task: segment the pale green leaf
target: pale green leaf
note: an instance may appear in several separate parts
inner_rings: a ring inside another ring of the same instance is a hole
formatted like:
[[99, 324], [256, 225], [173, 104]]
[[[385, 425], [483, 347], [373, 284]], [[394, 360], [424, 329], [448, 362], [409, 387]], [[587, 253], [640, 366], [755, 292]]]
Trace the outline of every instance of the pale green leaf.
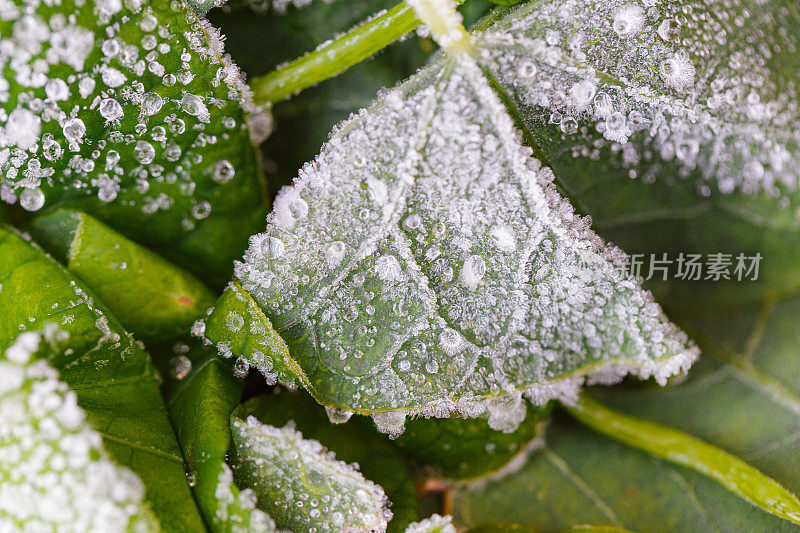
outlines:
[[60, 209], [35, 219], [30, 227], [38, 241], [59, 259], [72, 273], [83, 281], [107, 305], [111, 308], [124, 327], [145, 341], [150, 346], [174, 342], [176, 338], [185, 337], [193, 322], [213, 303], [214, 294], [193, 276], [154, 253], [121, 235], [93, 217], [77, 211]]
[[256, 493], [259, 508], [269, 512], [279, 526], [297, 531], [315, 528], [317, 532], [360, 531], [385, 531], [392, 513], [386, 509], [387, 499], [382, 489], [366, 479], [352, 466], [335, 459], [333, 453], [326, 451], [318, 441], [306, 440], [290, 424], [281, 429], [261, 423], [252, 415], [245, 421], [232, 416], [233, 451], [231, 461], [234, 468], [234, 477], [238, 486], [252, 488]]

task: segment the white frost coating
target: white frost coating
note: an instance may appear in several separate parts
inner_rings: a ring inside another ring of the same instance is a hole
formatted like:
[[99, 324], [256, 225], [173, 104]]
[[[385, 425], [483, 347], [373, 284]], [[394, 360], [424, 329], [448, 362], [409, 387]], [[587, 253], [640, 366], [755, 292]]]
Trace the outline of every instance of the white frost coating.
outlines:
[[564, 0], [522, 4], [475, 38], [480, 65], [491, 72], [508, 93], [529, 128], [536, 130], [550, 124], [558, 133], [543, 133], [544, 151], [555, 150], [628, 170], [621, 173], [648, 183], [662, 176], [686, 179], [701, 195], [738, 193], [751, 194], [765, 193], [800, 220], [800, 208], [792, 194], [800, 189], [800, 107], [795, 70], [784, 65], [795, 65], [799, 42], [800, 13], [791, 0]]
[[[536, 161], [522, 144], [503, 106], [472, 59], [461, 55], [449, 67], [427, 69], [336, 130], [318, 158], [304, 167], [291, 188], [284, 188], [264, 234], [253, 239], [243, 262], [236, 264], [236, 278], [269, 317], [278, 332], [292, 342], [292, 356], [304, 372], [306, 385], [335, 380], [335, 394], [316, 390], [326, 403], [374, 415], [379, 428], [394, 435], [401, 431], [404, 415], [447, 416], [454, 411], [473, 417], [487, 412], [484, 399], [517, 392], [540, 404], [554, 398], [572, 401], [589, 369], [622, 362], [639, 377], [660, 376], [684, 370], [698, 354], [685, 335], [666, 320], [652, 297], [616, 268], [624, 257], [618, 249], [605, 245], [554, 189], [552, 172]], [[509, 431], [518, 417], [510, 413], [494, 415], [497, 426]], [[280, 242], [280, 254], [273, 253], [270, 242]], [[343, 255], [329, 253], [333, 246], [347, 250]], [[375, 188], [374, 179], [382, 179], [384, 187]]]
[[260, 508], [268, 510], [278, 523], [294, 531], [338, 532], [343, 531], [385, 531], [392, 514], [387, 508], [388, 500], [382, 488], [367, 479], [352, 466], [338, 460], [317, 441], [303, 439], [292, 423], [281, 429], [260, 423], [255, 417], [249, 416], [246, 422], [232, 417], [231, 424], [235, 452], [232, 459], [237, 485], [253, 487], [258, 497]]
[[[223, 463], [215, 493], [218, 504], [214, 518], [216, 526], [223, 530], [232, 533], [271, 533], [276, 531], [274, 522], [269, 515], [256, 508], [256, 495], [251, 489], [238, 490], [238, 494], [234, 492], [235, 486], [232, 472], [227, 464]], [[245, 521], [243, 517], [248, 517]]]
[[[236, 264], [235, 276], [292, 346], [292, 355], [305, 374], [304, 384], [335, 382], [334, 391], [314, 390], [327, 403], [374, 415], [380, 429], [395, 434], [402, 429], [403, 415], [447, 416], [454, 411], [473, 417], [487, 412], [486, 398], [521, 392], [538, 404], [554, 398], [573, 402], [585, 374], [608, 365], [623, 365], [639, 377], [659, 377], [684, 370], [698, 354], [684, 333], [668, 322], [652, 297], [618, 269], [625, 256], [618, 249], [604, 244], [555, 190], [552, 171], [531, 157], [531, 150], [522, 145], [510, 117], [471, 56], [459, 55], [448, 64], [430, 67], [405, 84], [384, 94], [377, 104], [338, 128], [315, 161], [305, 166], [291, 188], [284, 188], [264, 234], [253, 240], [243, 262]], [[509, 431], [519, 417], [511, 411], [493, 416], [497, 426]], [[342, 242], [347, 250], [340, 261], [329, 261], [329, 246]], [[282, 244], [279, 257], [261, 245], [273, 238]], [[576, 102], [595, 91], [588, 84], [573, 91]], [[386, 194], [374, 194], [374, 179], [383, 180]]]
[[135, 474], [114, 464], [103, 448], [101, 437], [87, 422], [74, 393], [58, 380], [58, 373], [43, 360], [30, 360], [38, 349], [42, 336], [38, 333], [24, 333], [0, 358], [0, 479], [0, 531], [111, 532], [149, 532], [158, 530], [158, 524], [144, 500], [144, 487]]
[[[6, 0], [0, 7], [0, 105], [0, 195], [5, 202], [21, 202], [24, 208], [35, 212], [45, 207], [45, 197], [53, 202], [81, 199], [94, 195], [103, 202], [116, 201], [147, 215], [168, 209], [181, 215], [181, 228], [188, 232], [211, 211], [209, 189], [216, 191], [232, 179], [220, 180], [216, 172], [226, 152], [241, 158], [248, 139], [263, 140], [272, 127], [267, 108], [256, 107], [238, 69], [224, 53], [217, 30], [195, 16], [182, 0], [164, 2], [107, 0], [81, 1]], [[241, 186], [233, 180], [231, 189]]]
[[451, 516], [442, 516], [435, 514], [428, 518], [419, 522], [410, 524], [405, 531], [405, 533], [456, 533], [457, 531], [453, 525]]

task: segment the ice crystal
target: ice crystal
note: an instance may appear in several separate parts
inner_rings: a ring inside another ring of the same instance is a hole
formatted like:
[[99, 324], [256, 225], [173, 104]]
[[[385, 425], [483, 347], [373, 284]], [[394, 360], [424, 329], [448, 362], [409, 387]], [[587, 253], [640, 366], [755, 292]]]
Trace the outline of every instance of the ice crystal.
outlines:
[[123, 532], [133, 531], [142, 532], [159, 530], [156, 521], [144, 500], [144, 487], [135, 474], [114, 464], [104, 450], [101, 437], [87, 422], [74, 393], [58, 380], [58, 373], [43, 360], [33, 357], [42, 339], [42, 334], [30, 332], [21, 335], [0, 360], [0, 479], [0, 531]]
[[279, 524], [295, 531], [337, 532], [342, 531], [385, 531], [392, 514], [387, 508], [388, 500], [380, 487], [364, 478], [354, 467], [339, 461], [317, 441], [303, 439], [291, 424], [281, 429], [260, 423], [256, 418], [251, 416], [245, 422], [233, 417], [231, 424], [234, 442], [233, 466], [238, 487], [253, 487], [257, 495], [259, 507], [268, 511]]

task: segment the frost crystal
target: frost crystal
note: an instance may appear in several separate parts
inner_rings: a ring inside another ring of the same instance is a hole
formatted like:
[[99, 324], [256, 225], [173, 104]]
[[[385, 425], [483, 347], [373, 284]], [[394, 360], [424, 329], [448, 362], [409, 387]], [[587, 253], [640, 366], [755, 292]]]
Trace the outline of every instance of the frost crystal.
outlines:
[[114, 464], [105, 452], [100, 435], [91, 428], [77, 402], [76, 395], [58, 380], [58, 373], [43, 360], [31, 360], [40, 345], [41, 335], [37, 333], [24, 333], [0, 358], [0, 479], [0, 531], [118, 532], [142, 532], [159, 530], [156, 520], [144, 501], [144, 487], [135, 474]]
[[252, 487], [257, 494], [259, 507], [268, 511], [281, 526], [296, 531], [336, 532], [345, 531], [385, 531], [392, 514], [387, 509], [388, 500], [380, 487], [364, 478], [354, 467], [339, 461], [317, 441], [303, 439], [291, 424], [281, 429], [260, 423], [256, 418], [251, 416], [246, 422], [233, 417], [231, 423], [235, 452], [232, 459], [237, 485], [241, 487]]
[[435, 514], [422, 521], [410, 524], [404, 533], [455, 533], [457, 532], [456, 528], [452, 525], [452, 517], [448, 516], [443, 517], [437, 514]]
[[[218, 504], [215, 517], [215, 525], [222, 530], [232, 533], [270, 533], [275, 531], [274, 521], [264, 512], [256, 508], [256, 495], [250, 488], [239, 491], [235, 488], [232, 471], [227, 464], [222, 463], [222, 468], [220, 472], [215, 494]], [[248, 520], [240, 520], [243, 514]]]
[[[292, 186], [279, 193], [265, 233], [254, 237], [243, 262], [236, 264], [236, 278], [284, 337], [301, 372], [298, 377], [323, 404], [374, 414], [379, 428], [394, 435], [401, 431], [405, 414], [447, 416], [454, 410], [470, 417], [486, 412], [488, 397], [524, 393], [539, 404], [553, 398], [572, 399], [583, 376], [613, 364], [643, 378], [685, 371], [698, 354], [685, 335], [667, 321], [651, 296], [621, 272], [622, 252], [603, 243], [555, 190], [552, 172], [531, 157], [531, 150], [523, 146], [508, 114], [471, 54], [458, 53], [387, 93], [372, 107], [338, 128], [315, 161], [306, 165]], [[490, 404], [494, 426], [507, 431], [525, 415], [517, 403], [497, 401]], [[573, 98], [584, 106], [597, 89], [586, 82], [575, 89]], [[235, 337], [229, 327], [221, 337]]]

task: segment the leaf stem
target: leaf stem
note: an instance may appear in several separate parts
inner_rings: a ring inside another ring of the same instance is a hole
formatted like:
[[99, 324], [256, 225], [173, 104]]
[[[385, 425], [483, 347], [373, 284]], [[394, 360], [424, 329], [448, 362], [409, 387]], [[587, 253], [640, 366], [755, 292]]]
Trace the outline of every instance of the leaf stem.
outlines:
[[[339, 74], [355, 64], [369, 57], [416, 28], [421, 22], [416, 16], [412, 8], [402, 1], [393, 8], [380, 15], [357, 26], [346, 33], [322, 45], [315, 50], [263, 76], [255, 78], [250, 83], [256, 103], [278, 102], [300, 91]], [[465, 0], [456, 0], [457, 5]]]
[[574, 407], [565, 406], [566, 410], [577, 420], [598, 432], [654, 456], [693, 470], [713, 479], [742, 498], [772, 514], [800, 525], [800, 500], [774, 480], [748, 464], [720, 448], [672, 428], [626, 415], [608, 408], [583, 394], [580, 400]]

